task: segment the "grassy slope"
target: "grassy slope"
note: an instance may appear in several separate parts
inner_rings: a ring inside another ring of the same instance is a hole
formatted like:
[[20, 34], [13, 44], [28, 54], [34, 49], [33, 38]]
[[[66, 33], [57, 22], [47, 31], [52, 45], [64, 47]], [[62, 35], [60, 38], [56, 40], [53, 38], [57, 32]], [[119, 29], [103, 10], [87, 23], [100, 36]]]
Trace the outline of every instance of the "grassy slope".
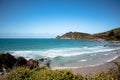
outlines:
[[93, 36], [95, 36], [99, 38], [102, 38], [109, 41], [110, 40], [116, 40], [120, 41], [120, 28], [115, 28], [117, 29], [114, 29], [101, 33], [94, 34]]

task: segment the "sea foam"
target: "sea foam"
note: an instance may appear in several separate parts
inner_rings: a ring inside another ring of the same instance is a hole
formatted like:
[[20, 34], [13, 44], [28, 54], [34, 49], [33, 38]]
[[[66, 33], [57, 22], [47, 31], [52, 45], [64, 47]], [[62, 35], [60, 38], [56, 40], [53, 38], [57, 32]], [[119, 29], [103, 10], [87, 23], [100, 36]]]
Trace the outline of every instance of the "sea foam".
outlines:
[[59, 56], [63, 57], [67, 57], [80, 55], [85, 54], [92, 54], [102, 52], [112, 51], [116, 49], [114, 49], [101, 47], [99, 46], [100, 47], [96, 47], [88, 48], [90, 47], [86, 48], [65, 48], [55, 49], [41, 50], [30, 50], [16, 51], [8, 51], [12, 53], [12, 55], [17, 57], [22, 56], [29, 59], [29, 58], [38, 59], [42, 57], [47, 57], [54, 58]]

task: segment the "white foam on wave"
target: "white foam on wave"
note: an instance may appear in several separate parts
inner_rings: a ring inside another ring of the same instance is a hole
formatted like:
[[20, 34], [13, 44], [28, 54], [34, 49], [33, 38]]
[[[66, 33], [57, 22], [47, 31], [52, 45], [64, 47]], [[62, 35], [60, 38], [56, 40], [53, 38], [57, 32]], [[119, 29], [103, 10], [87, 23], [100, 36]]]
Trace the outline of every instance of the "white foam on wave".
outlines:
[[95, 52], [94, 54], [91, 54], [91, 56], [96, 56]]
[[111, 53], [105, 53], [107, 54], [102, 54], [106, 56], [110, 54]]
[[64, 57], [75, 56], [83, 54], [91, 54], [99, 52], [105, 52], [114, 50], [116, 49], [111, 49], [109, 48], [107, 49], [103, 47], [92, 47], [88, 48], [66, 48], [56, 49], [42, 50], [38, 51], [40, 50], [30, 50], [16, 51], [9, 51], [13, 53], [11, 54], [17, 57], [22, 56], [29, 59], [30, 58], [36, 59], [37, 58], [44, 57], [48, 57], [52, 58], [60, 56]]
[[91, 65], [87, 66], [83, 66], [71, 67], [52, 67], [52, 70], [63, 69], [73, 69], [82, 68], [89, 67], [93, 67], [101, 65], [105, 64], [104, 63], [100, 63], [100, 64]]
[[79, 67], [53, 67], [52, 70], [63, 69], [72, 69], [81, 68]]
[[88, 60], [86, 59], [83, 59], [79, 60], [79, 62], [84, 62]]
[[112, 58], [106, 61], [106, 62], [110, 62], [118, 58], [120, 56], [116, 56]]

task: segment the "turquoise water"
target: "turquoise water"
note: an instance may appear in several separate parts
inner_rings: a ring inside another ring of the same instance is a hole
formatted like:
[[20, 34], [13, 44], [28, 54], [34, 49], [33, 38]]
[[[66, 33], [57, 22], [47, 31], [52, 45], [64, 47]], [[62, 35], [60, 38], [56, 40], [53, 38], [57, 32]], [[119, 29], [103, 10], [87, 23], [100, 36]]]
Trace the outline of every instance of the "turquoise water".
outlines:
[[17, 57], [22, 56], [26, 58], [27, 59], [33, 58], [34, 59], [39, 59], [45, 57], [50, 58], [51, 60], [51, 66], [55, 68], [64, 68], [69, 67], [73, 68], [80, 67], [84, 67], [96, 65], [111, 61], [111, 60], [115, 59], [118, 55], [117, 52], [119, 52], [120, 46], [120, 44], [119, 43], [115, 43], [101, 42], [96, 41], [78, 40], [73, 40], [55, 39], [0, 39], [0, 52], [10, 52], [13, 56]]
[[80, 47], [78, 48], [87, 46], [89, 47], [98, 46], [106, 44], [107, 43], [99, 42], [92, 41], [78, 40], [65, 40], [61, 39], [63, 40], [57, 39], [0, 39], [0, 51], [4, 51], [19, 50], [44, 50], [56, 48], [71, 48]]

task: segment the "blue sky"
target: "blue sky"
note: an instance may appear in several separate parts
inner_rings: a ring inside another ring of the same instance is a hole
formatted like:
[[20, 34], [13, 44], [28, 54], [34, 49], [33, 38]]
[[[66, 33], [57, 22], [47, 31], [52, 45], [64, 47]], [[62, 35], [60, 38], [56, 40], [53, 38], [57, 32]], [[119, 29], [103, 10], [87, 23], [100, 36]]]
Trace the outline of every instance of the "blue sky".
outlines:
[[66, 33], [66, 32], [73, 31], [89, 33], [94, 34], [92, 33], [102, 32], [115, 28], [120, 27], [120, 0], [0, 0], [0, 38], [49, 38]]

